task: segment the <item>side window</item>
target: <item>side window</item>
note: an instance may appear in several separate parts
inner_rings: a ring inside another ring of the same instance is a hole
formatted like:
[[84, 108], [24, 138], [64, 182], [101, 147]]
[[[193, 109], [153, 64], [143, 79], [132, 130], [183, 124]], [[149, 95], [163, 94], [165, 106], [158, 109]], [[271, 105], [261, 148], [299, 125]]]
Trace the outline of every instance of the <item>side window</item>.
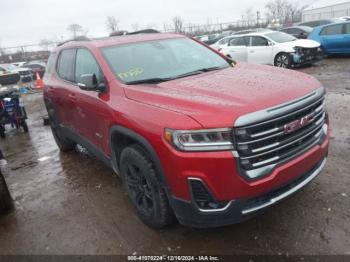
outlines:
[[338, 25], [334, 25], [326, 27], [322, 30], [321, 35], [337, 35], [342, 34], [343, 25], [341, 24], [336, 24]]
[[228, 43], [229, 39], [230, 38], [225, 38], [221, 40], [217, 43], [220, 45], [226, 45]]
[[57, 67], [57, 72], [60, 77], [68, 81], [74, 82], [74, 72], [75, 58], [76, 50], [74, 49], [65, 49], [67, 50], [63, 50], [60, 55]]
[[55, 52], [51, 52], [50, 56], [49, 57], [45, 71], [46, 76], [47, 75], [50, 75], [52, 73], [54, 66], [57, 56], [57, 53]]
[[102, 81], [102, 76], [99, 65], [98, 64], [93, 55], [86, 49], [80, 48], [82, 49], [78, 49], [76, 57], [76, 69], [75, 78], [77, 83], [81, 82], [80, 81], [80, 77], [85, 74], [95, 74], [98, 80], [98, 83], [101, 79]]
[[260, 37], [252, 36], [251, 38], [251, 42], [250, 46], [268, 46], [268, 40], [262, 37]]
[[244, 37], [237, 37], [239, 38], [234, 38], [230, 40], [230, 46], [247, 46], [247, 44]]
[[302, 33], [303, 32], [299, 29], [295, 28], [291, 29], [290, 28], [289, 34], [293, 34], [298, 35]]
[[350, 23], [346, 24], [345, 25], [345, 34], [350, 34]]

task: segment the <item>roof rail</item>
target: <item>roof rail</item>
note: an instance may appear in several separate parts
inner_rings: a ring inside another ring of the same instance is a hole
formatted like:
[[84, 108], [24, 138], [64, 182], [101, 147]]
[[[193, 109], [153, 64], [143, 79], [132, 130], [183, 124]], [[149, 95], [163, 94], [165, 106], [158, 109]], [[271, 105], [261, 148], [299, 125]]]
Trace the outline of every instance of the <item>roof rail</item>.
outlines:
[[141, 30], [132, 32], [122, 31], [115, 31], [110, 34], [109, 37], [119, 36], [128, 35], [145, 34], [157, 33], [161, 33], [162, 32], [152, 29], [145, 29]]
[[153, 29], [144, 29], [142, 30], [141, 30], [133, 32], [127, 33], [128, 35], [143, 34], [148, 34], [157, 33], [161, 33], [160, 31]]
[[61, 46], [69, 42], [78, 41], [91, 41], [88, 37], [84, 36], [79, 36], [73, 39], [70, 39], [62, 42], [57, 45], [57, 47]]

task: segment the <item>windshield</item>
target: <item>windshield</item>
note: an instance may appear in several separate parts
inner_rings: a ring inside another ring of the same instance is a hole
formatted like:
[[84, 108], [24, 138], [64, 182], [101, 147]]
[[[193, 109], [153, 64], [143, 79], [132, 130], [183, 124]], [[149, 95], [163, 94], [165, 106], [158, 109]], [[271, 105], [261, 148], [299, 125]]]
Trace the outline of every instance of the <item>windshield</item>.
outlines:
[[298, 39], [293, 36], [282, 32], [270, 32], [272, 33], [267, 33], [266, 36], [270, 38], [272, 40], [278, 43], [284, 43], [294, 41]]
[[217, 70], [229, 67], [228, 61], [204, 46], [188, 38], [175, 38], [177, 39], [158, 40], [103, 48], [102, 51], [111, 68], [120, 80], [127, 84], [138, 82], [149, 79], [167, 79], [169, 80], [183, 77], [203, 71]]

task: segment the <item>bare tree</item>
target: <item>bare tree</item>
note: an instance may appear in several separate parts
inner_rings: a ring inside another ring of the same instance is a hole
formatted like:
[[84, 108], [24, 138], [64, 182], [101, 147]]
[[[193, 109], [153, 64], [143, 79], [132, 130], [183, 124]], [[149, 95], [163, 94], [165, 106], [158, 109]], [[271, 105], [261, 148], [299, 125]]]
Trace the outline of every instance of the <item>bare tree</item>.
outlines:
[[67, 30], [71, 32], [73, 39], [77, 38], [77, 36], [84, 34], [84, 30], [82, 26], [78, 24], [70, 24], [67, 28]]
[[107, 25], [107, 30], [111, 32], [114, 32], [119, 30], [118, 26], [119, 22], [119, 20], [117, 20], [114, 16], [108, 16], [107, 18], [106, 27]]
[[171, 25], [170, 25], [167, 23], [163, 23], [163, 30], [164, 32], [168, 32], [172, 31], [172, 29]]
[[173, 18], [172, 21], [174, 26], [174, 30], [176, 33], [180, 33], [184, 31], [183, 30], [184, 20], [179, 16], [177, 16]]
[[265, 7], [267, 19], [270, 21], [273, 20], [278, 20], [282, 23], [290, 23], [295, 22], [300, 20], [301, 18], [302, 11], [306, 8], [306, 6], [300, 7], [297, 2], [296, 4], [294, 1], [288, 0], [272, 0], [266, 4]]
[[245, 23], [247, 27], [249, 27], [253, 25], [254, 24], [255, 16], [252, 8], [248, 8], [245, 12], [244, 16], [243, 14], [242, 17], [243, 23]]

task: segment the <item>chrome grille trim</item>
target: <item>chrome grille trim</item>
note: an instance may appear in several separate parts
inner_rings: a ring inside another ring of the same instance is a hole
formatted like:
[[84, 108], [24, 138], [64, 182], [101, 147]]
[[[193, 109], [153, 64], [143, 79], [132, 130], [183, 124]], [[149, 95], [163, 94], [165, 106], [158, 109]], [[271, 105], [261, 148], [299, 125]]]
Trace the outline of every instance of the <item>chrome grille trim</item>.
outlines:
[[287, 113], [297, 109], [303, 108], [306, 105], [308, 105], [316, 100], [317, 100], [325, 95], [325, 90], [323, 86], [315, 91], [303, 97], [287, 103], [274, 107], [256, 112], [251, 113], [240, 117], [235, 121], [235, 127], [239, 127], [253, 124], [259, 122], [265, 121], [270, 119], [274, 119], [279, 116], [285, 116]]
[[[271, 172], [279, 164], [295, 157], [323, 141], [326, 136], [327, 132], [325, 105], [325, 92], [322, 87], [314, 92], [302, 98], [290, 103], [270, 109], [260, 111], [256, 113], [255, 121], [252, 123], [252, 114], [240, 117], [238, 123], [250, 123], [247, 125], [235, 125], [234, 134], [234, 141], [237, 151], [237, 159], [239, 166], [240, 172], [250, 179], [256, 179], [263, 175], [267, 172]], [[262, 116], [260, 112], [264, 112], [267, 114]], [[272, 118], [266, 115], [274, 116]], [[258, 118], [259, 114], [261, 118]]]

